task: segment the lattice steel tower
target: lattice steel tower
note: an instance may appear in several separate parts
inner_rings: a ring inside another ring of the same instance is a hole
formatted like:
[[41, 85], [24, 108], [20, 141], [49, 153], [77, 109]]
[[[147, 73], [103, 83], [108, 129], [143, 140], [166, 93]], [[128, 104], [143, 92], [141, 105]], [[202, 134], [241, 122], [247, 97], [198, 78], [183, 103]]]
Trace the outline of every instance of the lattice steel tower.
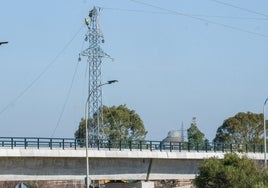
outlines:
[[81, 55], [87, 57], [87, 62], [89, 65], [89, 71], [88, 94], [89, 98], [88, 109], [88, 118], [94, 121], [89, 121], [89, 125], [88, 129], [89, 133], [89, 140], [96, 139], [103, 139], [103, 114], [101, 109], [102, 105], [102, 91], [101, 84], [102, 86], [101, 75], [101, 69], [102, 59], [106, 57], [110, 58], [110, 56], [103, 51], [100, 44], [104, 43], [104, 37], [100, 29], [98, 20], [100, 9], [95, 7], [89, 11], [89, 17], [84, 19], [88, 29], [87, 33], [85, 36], [85, 41], [87, 41], [89, 45], [88, 48], [83, 51], [79, 54], [79, 60]]

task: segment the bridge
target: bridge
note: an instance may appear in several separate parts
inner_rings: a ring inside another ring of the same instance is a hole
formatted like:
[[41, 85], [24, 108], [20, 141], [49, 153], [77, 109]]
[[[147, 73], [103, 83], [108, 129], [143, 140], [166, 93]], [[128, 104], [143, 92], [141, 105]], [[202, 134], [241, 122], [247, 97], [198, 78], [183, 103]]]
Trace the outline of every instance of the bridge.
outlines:
[[[165, 143], [158, 141], [138, 141], [124, 142], [120, 141], [112, 143], [108, 141], [95, 141], [89, 143], [89, 171], [91, 180], [142, 180], [146, 181], [176, 179], [193, 179], [198, 172], [198, 166], [203, 159], [213, 157], [223, 158], [226, 152], [235, 152], [260, 162], [264, 161], [263, 146], [252, 144], [248, 145], [236, 144], [212, 143], [200, 143], [192, 144], [185, 142], [173, 142]], [[86, 160], [85, 143], [83, 139], [57, 138], [30, 138], [8, 137], [0, 137], [0, 181], [15, 181], [28, 180], [32, 181], [43, 180], [75, 180], [80, 181], [85, 178], [86, 170]]]

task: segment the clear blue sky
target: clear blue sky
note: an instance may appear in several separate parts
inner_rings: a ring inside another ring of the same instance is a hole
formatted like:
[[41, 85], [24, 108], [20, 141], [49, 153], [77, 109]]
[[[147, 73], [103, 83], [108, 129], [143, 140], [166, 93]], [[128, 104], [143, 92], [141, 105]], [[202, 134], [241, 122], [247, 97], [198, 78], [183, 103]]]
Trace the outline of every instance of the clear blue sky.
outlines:
[[[119, 83], [103, 87], [103, 104], [107, 106], [125, 104], [140, 115], [148, 132], [147, 139], [160, 140], [166, 137], [169, 130], [180, 129], [183, 122], [185, 131], [189, 126], [193, 117], [197, 117], [197, 123], [200, 129], [210, 141], [214, 138], [217, 128], [222, 125], [223, 121], [239, 112], [247, 112], [262, 113], [263, 104], [268, 94], [268, 1], [264, 0], [198, 0], [142, 0], [136, 1], [132, 0], [49, 0], [43, 1], [27, 0], [23, 1], [15, 0], [1, 1], [0, 22], [0, 41], [9, 41], [9, 44], [0, 46], [0, 125], [1, 129], [0, 136], [13, 136], [72, 137], [84, 113], [84, 107], [87, 95], [87, 67], [85, 58], [77, 65], [78, 53], [87, 46], [83, 39], [86, 32], [84, 20], [89, 10], [96, 6], [103, 8], [100, 17], [100, 26], [105, 38], [103, 50], [114, 58], [113, 62], [107, 59], [102, 64], [102, 81], [117, 79]], [[76, 66], [78, 66], [69, 97], [64, 109], [63, 107], [72, 81]], [[61, 117], [62, 108], [64, 111]]]

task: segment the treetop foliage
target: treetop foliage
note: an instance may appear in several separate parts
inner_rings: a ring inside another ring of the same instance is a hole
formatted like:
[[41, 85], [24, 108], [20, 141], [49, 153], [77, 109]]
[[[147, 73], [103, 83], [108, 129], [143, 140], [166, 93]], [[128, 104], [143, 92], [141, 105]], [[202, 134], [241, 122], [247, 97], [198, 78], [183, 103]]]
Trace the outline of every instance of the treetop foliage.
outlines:
[[192, 144], [197, 143], [203, 143], [205, 141], [205, 137], [204, 133], [201, 132], [197, 126], [196, 122], [196, 118], [193, 118], [193, 120], [189, 129], [187, 129], [188, 142]]
[[233, 117], [226, 119], [223, 123], [217, 130], [216, 136], [213, 141], [216, 142], [239, 143], [243, 144], [252, 143], [262, 143], [263, 138], [262, 140], [261, 136], [263, 133], [263, 114], [257, 114], [250, 112], [239, 112]]
[[219, 159], [214, 157], [212, 158], [206, 159], [200, 164], [199, 169], [199, 173], [194, 180], [194, 183], [197, 188], [231, 188], [229, 187], [238, 188], [248, 188], [261, 187], [263, 188], [268, 187], [268, 171], [259, 165], [259, 164], [245, 156], [241, 156], [241, 157], [234, 153], [228, 153], [224, 155], [224, 159]]
[[[103, 106], [101, 110], [103, 111], [103, 132], [105, 136], [105, 139], [112, 141], [119, 140], [125, 141], [130, 140], [143, 140], [145, 137], [147, 133], [144, 126], [143, 122], [140, 117], [135, 111], [130, 109], [125, 106], [127, 105], [120, 105], [118, 106], [110, 106], [112, 107]], [[81, 119], [79, 126], [76, 132], [75, 133], [75, 137], [78, 138], [85, 138], [85, 123], [86, 123], [85, 119]], [[92, 119], [88, 119], [89, 122], [93, 122]], [[87, 124], [90, 126], [90, 123]]]
[[104, 132], [107, 136], [109, 140], [140, 140], [144, 139], [147, 133], [147, 131], [145, 130], [143, 122], [138, 114], [133, 110], [128, 109], [125, 105], [121, 105], [117, 106], [114, 106], [110, 107], [104, 106], [103, 109]]

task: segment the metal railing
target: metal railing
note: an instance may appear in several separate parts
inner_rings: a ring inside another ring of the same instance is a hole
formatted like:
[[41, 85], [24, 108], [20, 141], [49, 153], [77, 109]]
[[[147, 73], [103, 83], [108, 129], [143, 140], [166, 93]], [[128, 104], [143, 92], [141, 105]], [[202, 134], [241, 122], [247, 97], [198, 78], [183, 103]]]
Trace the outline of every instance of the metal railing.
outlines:
[[58, 148], [64, 149], [67, 148], [72, 148], [76, 149], [77, 145], [77, 139], [69, 138], [46, 138], [26, 137], [0, 137], [0, 148], [25, 148], [25, 149], [30, 148], [38, 148], [36, 149], [45, 148], [51, 148], [49, 149]]
[[[100, 150], [105, 149], [112, 150], [110, 149], [125, 150], [145, 150], [156, 151], [154, 150], [162, 151], [166, 151], [189, 152], [193, 151], [198, 152], [245, 152], [262, 153], [264, 152], [264, 148], [262, 144], [250, 144], [228, 143], [202, 142], [203, 143], [176, 142], [169, 142], [141, 140], [135, 141], [136, 140], [128, 141], [124, 141], [120, 140], [112, 142], [108, 140], [91, 140], [88, 147]], [[67, 138], [48, 138], [26, 137], [0, 137], [0, 148], [12, 148], [10, 149], [19, 148], [23, 148], [25, 149], [30, 148], [34, 148], [38, 149], [42, 148], [57, 149], [72, 149], [85, 148], [85, 139]]]

